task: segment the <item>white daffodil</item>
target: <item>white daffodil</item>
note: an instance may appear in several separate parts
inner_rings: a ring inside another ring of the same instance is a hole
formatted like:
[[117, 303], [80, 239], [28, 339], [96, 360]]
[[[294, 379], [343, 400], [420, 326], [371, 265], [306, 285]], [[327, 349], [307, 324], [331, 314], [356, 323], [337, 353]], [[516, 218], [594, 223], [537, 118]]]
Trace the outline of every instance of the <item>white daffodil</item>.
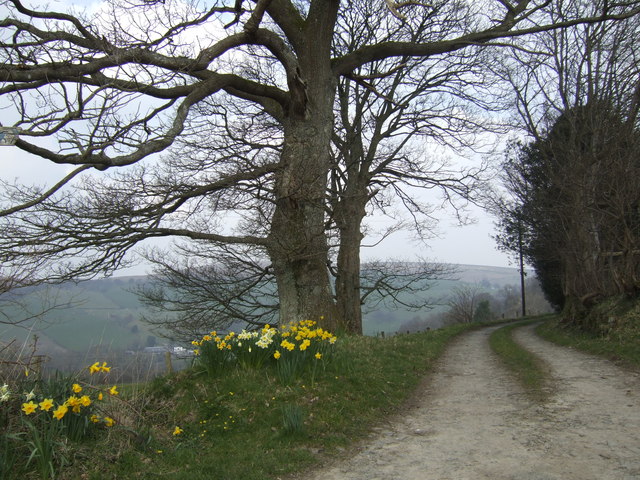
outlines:
[[9, 387], [7, 384], [3, 384], [0, 388], [0, 402], [4, 402], [8, 401], [11, 395], [11, 392], [9, 391]]

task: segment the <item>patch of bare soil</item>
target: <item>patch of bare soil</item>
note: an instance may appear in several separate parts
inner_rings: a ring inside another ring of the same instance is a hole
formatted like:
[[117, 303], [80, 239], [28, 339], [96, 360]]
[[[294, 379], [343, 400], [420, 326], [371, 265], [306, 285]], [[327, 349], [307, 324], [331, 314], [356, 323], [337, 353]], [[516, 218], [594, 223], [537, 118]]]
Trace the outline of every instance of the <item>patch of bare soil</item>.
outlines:
[[547, 480], [623, 480], [640, 479], [640, 375], [623, 370], [604, 360], [551, 344], [536, 337], [531, 327], [516, 329], [517, 341], [547, 361], [555, 381], [555, 392], [546, 404], [537, 404], [528, 399], [505, 371], [488, 346], [488, 337], [495, 327], [467, 333], [452, 344], [408, 411], [382, 427], [350, 457], [304, 477], [308, 480], [466, 480], [490, 479]]

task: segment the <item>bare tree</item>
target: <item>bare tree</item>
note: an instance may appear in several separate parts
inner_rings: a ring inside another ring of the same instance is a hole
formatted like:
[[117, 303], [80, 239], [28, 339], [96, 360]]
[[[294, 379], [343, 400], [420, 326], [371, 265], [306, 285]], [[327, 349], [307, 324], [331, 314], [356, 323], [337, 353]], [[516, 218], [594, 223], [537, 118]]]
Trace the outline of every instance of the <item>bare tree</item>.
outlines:
[[451, 324], [460, 323], [472, 323], [479, 304], [482, 299], [481, 295], [483, 291], [479, 284], [470, 285], [468, 284], [453, 289], [448, 303], [449, 309], [446, 315], [446, 321]]
[[[2, 0], [8, 16], [0, 23], [0, 94], [11, 106], [6, 116], [22, 133], [16, 147], [72, 169], [53, 186], [41, 189], [16, 187], [2, 201], [1, 249], [8, 265], [30, 257], [44, 263], [39, 278], [61, 279], [107, 273], [121, 265], [127, 251], [145, 239], [173, 236], [196, 240], [258, 246], [268, 254], [278, 286], [280, 319], [295, 320], [324, 315], [330, 328], [344, 323], [336, 312], [327, 265], [329, 246], [325, 230], [325, 192], [332, 163], [333, 108], [338, 80], [375, 61], [406, 56], [434, 59], [479, 46], [517, 46], [518, 39], [540, 32], [628, 17], [637, 13], [635, 1], [602, 9], [593, 15], [548, 20], [540, 15], [551, 2], [538, 4], [529, 0], [465, 3], [443, 0], [429, 6], [407, 3], [397, 6], [404, 18], [387, 15], [386, 24], [403, 23], [396, 36], [334, 56], [331, 49], [336, 35], [340, 35], [338, 20], [353, 7], [337, 0], [313, 0], [301, 3], [279, 0], [217, 2], [212, 6], [196, 3], [120, 0], [106, 3], [94, 18], [27, 7], [19, 0]], [[177, 179], [174, 190], [161, 193], [143, 181], [143, 174], [154, 169], [152, 155], [168, 149], [185, 130], [188, 121], [203, 101], [227, 95], [240, 105], [252, 105], [248, 115], [266, 115], [282, 129], [281, 147], [270, 160], [266, 154], [257, 164], [237, 164], [235, 169], [207, 170], [208, 182], [201, 188], [192, 188], [186, 174]], [[253, 181], [270, 186], [273, 205], [266, 235], [232, 234], [214, 224], [183, 225], [181, 220], [197, 217], [199, 203], [225, 189]], [[132, 189], [111, 181], [108, 188], [87, 189], [102, 171], [129, 168], [141, 178]], [[427, 15], [433, 30], [447, 33], [417, 43], [406, 34]], [[76, 191], [81, 174], [89, 179]], [[55, 139], [55, 143], [39, 142], [40, 138]]]
[[[484, 165], [455, 169], [433, 150], [435, 145], [445, 145], [455, 150], [470, 153], [471, 148], [481, 149], [476, 139], [479, 132], [487, 133], [496, 127], [486, 113], [494, 108], [486, 88], [487, 60], [480, 49], [470, 49], [437, 59], [401, 57], [380, 60], [364, 65], [338, 81], [336, 125], [333, 143], [334, 163], [331, 171], [328, 208], [331, 222], [335, 225], [338, 246], [336, 256], [336, 306], [340, 317], [348, 319], [350, 331], [362, 332], [360, 253], [364, 234], [376, 234], [367, 227], [365, 216], [373, 212], [391, 217], [390, 226], [380, 234], [382, 238], [400, 229], [410, 230], [416, 238], [426, 243], [433, 235], [438, 222], [438, 213], [445, 204], [459, 214], [464, 204], [478, 196], [484, 180]], [[432, 28], [436, 12], [424, 16], [405, 32], [402, 24], [379, 28], [386, 21], [386, 14], [369, 2], [362, 2], [339, 20], [345, 33], [337, 38], [335, 50], [349, 52], [363, 45], [382, 42], [401, 34], [414, 43], [443, 39], [447, 31]], [[437, 190], [442, 194], [438, 204], [418, 200], [424, 190]]]
[[[339, 84], [334, 141], [334, 161], [328, 193], [328, 233], [337, 238], [337, 264], [329, 270], [335, 275], [335, 299], [339, 317], [345, 319], [345, 328], [354, 333], [362, 333], [362, 305], [386, 292], [390, 303], [397, 302], [402, 287], [415, 294], [420, 284], [425, 291], [432, 281], [449, 272], [447, 266], [419, 261], [410, 266], [405, 262], [371, 262], [361, 266], [360, 251], [363, 237], [365, 210], [387, 212], [396, 204], [407, 210], [409, 221], [398, 220], [381, 235], [403, 228], [410, 228], [423, 240], [428, 238], [437, 222], [436, 207], [418, 202], [415, 192], [420, 189], [441, 189], [443, 203], [460, 212], [460, 204], [473, 199], [482, 184], [483, 165], [463, 170], [454, 170], [442, 159], [427, 150], [426, 142], [445, 144], [459, 150], [472, 148], [476, 133], [489, 131], [493, 128], [485, 112], [492, 109], [485, 90], [486, 59], [475, 51], [434, 62], [406, 58], [377, 62], [371, 67], [341, 80]], [[152, 261], [160, 270], [153, 281], [168, 286], [170, 290], [146, 290], [143, 297], [157, 306], [169, 304], [169, 299], [157, 293], [184, 291], [181, 285], [191, 285], [192, 293], [184, 292], [191, 313], [198, 297], [204, 311], [216, 295], [208, 295], [213, 285], [231, 283], [231, 275], [216, 278], [219, 267], [233, 248], [226, 244], [217, 248], [216, 253], [199, 256], [192, 250], [187, 250], [183, 265], [165, 265], [166, 259]], [[179, 139], [175, 157], [183, 158], [186, 150], [193, 156], [216, 154], [230, 159], [242, 150], [245, 159], [261, 138], [270, 138], [277, 150], [278, 126], [267, 123], [264, 127], [268, 134], [257, 134], [256, 127], [265, 118], [253, 118], [253, 133], [249, 136], [243, 134], [251, 129], [227, 119], [217, 136], [215, 124], [209, 126], [206, 115], [197, 133], [202, 141]], [[364, 1], [340, 22], [346, 35], [339, 37], [335, 49], [345, 51], [373, 41], [380, 35], [379, 22], [372, 22], [362, 29], [362, 21], [377, 16], [380, 22], [385, 20], [386, 13]], [[242, 201], [231, 204], [235, 212], [266, 212], [270, 207], [243, 196]], [[273, 322], [271, 309], [257, 308], [247, 318], [248, 323]], [[436, 34], [428, 27], [429, 16], [410, 34], [414, 42]], [[226, 289], [226, 295], [217, 298], [217, 306], [237, 304], [236, 294], [244, 289]], [[264, 225], [270, 216], [263, 213], [243, 223], [245, 231], [249, 225]], [[414, 303], [413, 308], [425, 308], [424, 301], [404, 294], [402, 304]], [[194, 325], [194, 315], [189, 318], [166, 320], [172, 331], [181, 320], [186, 325]], [[232, 105], [218, 105], [207, 109], [228, 117]], [[249, 269], [225, 269], [229, 272], [240, 271], [238, 281], [244, 284]], [[215, 322], [222, 324], [227, 317], [216, 308], [208, 306], [216, 311]], [[243, 310], [232, 309], [228, 314], [240, 322]], [[385, 37], [393, 37], [402, 26], [397, 24], [392, 31], [382, 32]], [[199, 276], [208, 258], [214, 262], [206, 268], [208, 275]], [[226, 209], [217, 200], [215, 211], [218, 215]], [[258, 277], [264, 279], [264, 265], [256, 271]], [[373, 290], [360, 286], [363, 282], [378, 286]], [[202, 289], [194, 286], [199, 281], [203, 282]], [[263, 319], [256, 317], [262, 310]], [[187, 279], [191, 270], [195, 275]]]
[[155, 250], [149, 253], [149, 260], [153, 262], [155, 272], [147, 283], [136, 290], [140, 298], [152, 311], [141, 320], [153, 326], [158, 333], [173, 340], [188, 342], [212, 330], [226, 330], [231, 327], [246, 328], [278, 324], [278, 301], [275, 280], [267, 259], [260, 260], [248, 249], [244, 251], [233, 249], [224, 252], [217, 248], [213, 250], [195, 249], [190, 246], [183, 246], [184, 250], [173, 256]]
[[367, 309], [373, 310], [381, 306], [389, 308], [396, 307], [402, 307], [410, 311], [414, 311], [432, 308], [440, 299], [427, 298], [424, 294], [439, 280], [451, 280], [458, 271], [456, 266], [424, 260], [412, 261], [387, 260], [365, 262], [362, 266], [361, 279], [361, 303], [367, 305]]

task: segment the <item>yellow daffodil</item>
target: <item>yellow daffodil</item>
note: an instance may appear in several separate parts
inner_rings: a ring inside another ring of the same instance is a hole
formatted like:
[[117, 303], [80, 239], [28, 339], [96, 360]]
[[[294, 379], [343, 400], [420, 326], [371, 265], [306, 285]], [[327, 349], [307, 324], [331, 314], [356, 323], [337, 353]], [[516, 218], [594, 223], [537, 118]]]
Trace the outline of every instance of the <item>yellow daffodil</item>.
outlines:
[[102, 401], [103, 399], [103, 394], [104, 393], [100, 392], [98, 393], [98, 397], [97, 397], [99, 401]]
[[115, 385], [109, 389], [109, 394], [113, 396], [118, 395], [119, 393], [117, 390], [117, 386]]
[[22, 408], [23, 412], [27, 415], [29, 415], [35, 412], [37, 408], [37, 404], [32, 401], [30, 401], [26, 403], [23, 403]]
[[86, 395], [83, 395], [79, 400], [80, 404], [84, 407], [86, 407], [90, 406], [92, 402], [90, 397]]
[[320, 359], [322, 358], [322, 354], [319, 352], [318, 351], [315, 355], [315, 358], [319, 360]]
[[97, 423], [101, 420], [100, 419], [96, 414], [92, 414], [90, 417], [90, 421], [93, 423]]
[[111, 427], [115, 425], [115, 420], [109, 417], [105, 417], [104, 420], [104, 422], [107, 427]]
[[175, 436], [179, 435], [183, 433], [183, 429], [179, 428], [181, 427], [176, 426], [173, 432], [174, 437]]
[[281, 356], [281, 354], [277, 349], [274, 354], [275, 355], [273, 355], [276, 360], [280, 358]]
[[66, 401], [65, 403], [67, 406], [72, 408], [72, 412], [75, 413], [80, 413], [81, 407], [81, 405], [80, 398], [74, 396], [70, 396]]
[[73, 392], [76, 393], [80, 393], [82, 391], [82, 387], [79, 384], [75, 383], [74, 383], [72, 387]]
[[57, 419], [57, 420], [61, 420], [65, 415], [68, 411], [68, 407], [67, 406], [63, 404], [64, 405], [60, 405], [57, 409], [53, 411], [53, 417]]
[[49, 411], [53, 406], [53, 399], [44, 399], [43, 401], [39, 403], [40, 409], [44, 411]]
[[111, 367], [107, 366], [107, 363], [105, 362], [103, 362], [101, 367], [100, 368], [101, 371], [109, 374]]
[[90, 374], [92, 375], [95, 373], [100, 372], [100, 369], [99, 362], [96, 362], [90, 366], [89, 369]]

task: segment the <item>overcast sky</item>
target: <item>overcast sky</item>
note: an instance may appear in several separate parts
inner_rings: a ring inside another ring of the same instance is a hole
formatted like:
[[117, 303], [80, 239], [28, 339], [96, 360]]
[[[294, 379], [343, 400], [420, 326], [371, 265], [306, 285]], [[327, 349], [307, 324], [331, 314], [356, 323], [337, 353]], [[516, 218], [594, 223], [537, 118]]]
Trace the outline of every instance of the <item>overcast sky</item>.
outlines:
[[408, 234], [398, 233], [392, 236], [376, 247], [363, 249], [362, 254], [363, 260], [372, 259], [396, 258], [409, 260], [421, 257], [446, 263], [451, 263], [508, 267], [513, 267], [507, 254], [498, 251], [495, 241], [491, 237], [494, 233], [494, 219], [478, 208], [474, 208], [471, 212], [473, 217], [478, 220], [473, 224], [464, 226], [456, 226], [452, 217], [444, 215], [440, 222], [441, 235], [437, 238], [428, 241], [428, 245], [420, 244], [412, 240]]
[[[494, 232], [493, 219], [479, 209], [472, 209], [471, 216], [477, 219], [475, 224], [461, 227], [456, 225], [453, 216], [445, 211], [438, 215], [440, 236], [430, 240], [428, 246], [414, 242], [408, 234], [400, 232], [389, 237], [376, 247], [363, 249], [362, 254], [363, 260], [374, 259], [386, 259], [411, 260], [420, 257], [439, 262], [495, 266], [511, 266], [507, 255], [497, 250], [496, 245], [491, 236]], [[34, 183], [38, 184], [49, 183], [60, 178], [72, 168], [60, 167], [25, 153], [14, 147], [3, 145], [0, 149], [0, 178], [11, 181], [15, 178], [27, 179], [25, 183]], [[64, 10], [66, 5], [73, 4], [81, 7], [100, 4], [92, 0], [54, 0], [52, 8]], [[145, 268], [141, 266], [127, 272], [138, 274], [144, 273]], [[385, 220], [370, 217], [365, 220], [374, 225]], [[6, 117], [2, 123], [6, 125], [11, 124]], [[365, 238], [364, 243], [371, 243], [373, 239]]]
[[[428, 246], [415, 242], [408, 233], [400, 232], [394, 234], [375, 247], [362, 249], [362, 260], [381, 259], [415, 260], [420, 257], [439, 262], [507, 267], [512, 266], [507, 255], [497, 250], [495, 242], [491, 237], [494, 232], [494, 220], [478, 208], [473, 208], [470, 215], [478, 220], [474, 224], [461, 227], [456, 225], [453, 216], [444, 212], [440, 216], [440, 236], [429, 241]], [[21, 151], [15, 146], [1, 146], [0, 151], [0, 177], [6, 180], [21, 179], [29, 183], [41, 184], [50, 183], [61, 176], [68, 168], [54, 165], [47, 161]], [[146, 274], [146, 268], [141, 265], [127, 270], [121, 274]], [[384, 222], [383, 219], [368, 217], [367, 221], [375, 226], [377, 222]], [[364, 243], [371, 242], [371, 239], [365, 238]]]

